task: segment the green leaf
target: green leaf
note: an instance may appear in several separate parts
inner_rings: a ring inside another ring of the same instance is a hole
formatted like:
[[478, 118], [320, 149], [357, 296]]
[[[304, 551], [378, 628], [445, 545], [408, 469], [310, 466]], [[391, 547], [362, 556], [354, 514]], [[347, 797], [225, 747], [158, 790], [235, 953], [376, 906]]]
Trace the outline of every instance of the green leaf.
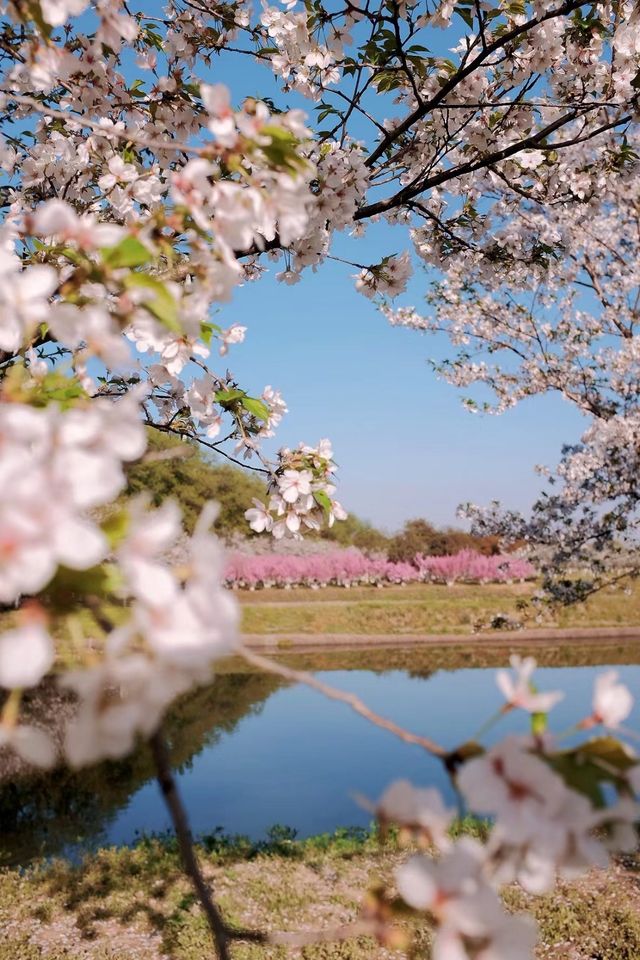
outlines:
[[141, 79], [136, 79], [129, 89], [129, 94], [134, 97], [143, 98], [147, 96], [147, 95], [143, 88], [144, 86], [144, 81]]
[[156, 31], [155, 25], [145, 25], [143, 32], [146, 38], [156, 49], [161, 50], [163, 49], [163, 39]]
[[152, 254], [136, 237], [128, 236], [115, 246], [110, 248], [106, 248], [101, 251], [104, 263], [108, 266], [113, 268], [132, 267], [146, 265], [152, 258]]
[[469, 9], [464, 6], [459, 5], [455, 8], [455, 12], [462, 18], [469, 28], [473, 28], [474, 22], [474, 18], [473, 14], [470, 9]]
[[225, 409], [234, 404], [238, 400], [246, 397], [246, 392], [235, 388], [230, 388], [228, 389], [216, 391], [215, 396], [216, 401], [220, 403]]
[[30, 378], [23, 364], [14, 364], [6, 374], [3, 382], [8, 393], [14, 400], [30, 404], [36, 407], [44, 407], [55, 402], [64, 410], [75, 405], [77, 400], [87, 396], [86, 392], [77, 377], [69, 376], [59, 369], [49, 370], [43, 379], [39, 381], [35, 381]]
[[624, 743], [611, 736], [604, 736], [589, 740], [579, 748], [581, 753], [596, 762], [607, 766], [623, 773], [638, 763], [638, 759]]
[[221, 327], [218, 325], [210, 321], [202, 321], [200, 329], [200, 337], [206, 346], [210, 345], [214, 332], [217, 333], [221, 331]]
[[590, 765], [585, 765], [579, 762], [575, 755], [568, 753], [546, 759], [551, 767], [562, 779], [568, 787], [586, 796], [597, 809], [605, 806], [605, 801], [597, 771]]
[[587, 796], [596, 807], [606, 806], [601, 784], [612, 783], [620, 792], [628, 789], [625, 777], [626, 771], [637, 764], [637, 759], [624, 744], [612, 737], [608, 736], [593, 739], [577, 747], [544, 758], [569, 787]]
[[269, 417], [269, 409], [265, 403], [261, 399], [245, 396], [241, 401], [242, 405], [245, 409], [249, 413], [258, 419], [263, 421], [267, 421]]
[[534, 736], [539, 735], [545, 732], [547, 728], [547, 721], [548, 715], [544, 712], [531, 713], [531, 731]]
[[80, 264], [86, 263], [86, 257], [79, 251], [71, 247], [65, 247], [60, 253], [71, 262], [77, 265], [82, 265]]
[[289, 131], [275, 125], [266, 125], [261, 130], [261, 134], [270, 138], [270, 144], [260, 146], [263, 153], [274, 167], [295, 171], [306, 165], [307, 161], [298, 155], [296, 151], [298, 144], [296, 137]]
[[136, 287], [152, 291], [153, 295], [146, 298], [141, 305], [168, 329], [172, 332], [180, 333], [181, 329], [177, 302], [164, 283], [155, 277], [142, 273], [133, 273], [124, 278], [124, 285], [128, 288]]
[[313, 493], [314, 498], [320, 507], [321, 506], [325, 514], [328, 515], [331, 513], [332, 509], [331, 501], [327, 494], [323, 491], [317, 491]]
[[122, 586], [122, 575], [119, 568], [116, 564], [106, 562], [90, 569], [78, 571], [63, 566], [59, 567], [53, 579], [42, 594], [47, 604], [54, 612], [61, 613], [76, 610], [80, 598], [89, 595], [103, 600], [112, 598], [114, 593]]

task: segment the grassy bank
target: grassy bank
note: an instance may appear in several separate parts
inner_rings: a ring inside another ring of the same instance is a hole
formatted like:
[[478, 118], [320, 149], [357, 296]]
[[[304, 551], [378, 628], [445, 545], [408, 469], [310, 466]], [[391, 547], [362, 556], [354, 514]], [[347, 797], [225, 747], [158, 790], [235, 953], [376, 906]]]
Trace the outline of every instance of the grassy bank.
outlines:
[[[521, 606], [530, 599], [536, 588], [531, 584], [497, 585], [426, 585], [384, 588], [364, 587], [347, 590], [338, 588], [237, 592], [243, 609], [242, 629], [249, 634], [340, 634], [409, 634], [468, 633], [489, 624], [495, 614], [505, 614], [530, 626], [539, 626]], [[568, 629], [575, 627], [608, 627], [640, 625], [640, 585], [634, 584], [629, 592], [605, 590], [584, 603], [546, 615], [542, 625]]]
[[[458, 585], [449, 586], [429, 584], [407, 586], [342, 588], [242, 591], [234, 592], [242, 608], [241, 630], [246, 634], [273, 636], [286, 648], [289, 636], [303, 635], [314, 636], [347, 634], [365, 636], [384, 636], [456, 634], [466, 638], [478, 631], [478, 639], [509, 637], [510, 646], [518, 647], [518, 631], [490, 628], [491, 619], [499, 614], [521, 623], [524, 628], [548, 627], [569, 630], [573, 628], [640, 627], [640, 584], [635, 584], [628, 590], [603, 591], [584, 603], [546, 613], [542, 620], [535, 620], [528, 602], [536, 589], [535, 584], [510, 584]], [[68, 628], [55, 629], [60, 664], [72, 665], [78, 660], [74, 637]], [[77, 611], [74, 624], [99, 647], [103, 633], [89, 610], [85, 608]], [[16, 613], [0, 612], [0, 631], [15, 626]], [[122, 609], [112, 605], [109, 614], [116, 624], [125, 615]]]
[[[197, 960], [212, 955], [207, 930], [189, 886], [181, 874], [174, 842], [167, 838], [141, 841], [135, 848], [101, 850], [76, 867], [61, 861], [24, 871], [0, 870], [0, 960], [156, 960], [167, 955], [179, 960]], [[344, 831], [299, 842], [280, 830], [265, 845], [256, 845], [242, 839], [230, 842], [214, 833], [204, 840], [199, 850], [206, 874], [230, 923], [276, 930], [329, 927], [356, 919], [364, 890], [382, 880], [388, 880], [403, 856], [392, 842], [382, 845], [364, 831]], [[640, 860], [626, 860], [575, 883], [562, 885], [555, 894], [533, 899], [512, 888], [505, 894], [509, 909], [530, 909], [541, 925], [540, 960], [636, 960], [640, 954], [640, 893], [636, 882]], [[338, 945], [319, 945], [292, 952], [237, 943], [233, 956], [245, 960], [261, 957], [301, 956], [307, 960], [378, 960], [391, 955], [372, 941], [364, 938]], [[430, 937], [425, 927], [415, 931], [423, 956]]]

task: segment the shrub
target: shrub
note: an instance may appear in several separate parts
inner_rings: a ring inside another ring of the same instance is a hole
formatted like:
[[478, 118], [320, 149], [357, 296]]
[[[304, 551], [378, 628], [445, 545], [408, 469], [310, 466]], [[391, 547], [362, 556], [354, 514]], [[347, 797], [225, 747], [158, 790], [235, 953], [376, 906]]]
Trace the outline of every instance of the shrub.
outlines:
[[464, 550], [452, 556], [436, 557], [417, 556], [412, 563], [391, 561], [381, 557], [367, 556], [354, 548], [306, 555], [294, 555], [268, 554], [264, 555], [232, 554], [228, 559], [225, 576], [226, 585], [235, 588], [255, 588], [308, 586], [312, 587], [398, 584], [422, 582], [501, 582], [531, 578], [536, 574], [533, 567], [525, 560], [513, 555], [484, 556], [474, 551]]

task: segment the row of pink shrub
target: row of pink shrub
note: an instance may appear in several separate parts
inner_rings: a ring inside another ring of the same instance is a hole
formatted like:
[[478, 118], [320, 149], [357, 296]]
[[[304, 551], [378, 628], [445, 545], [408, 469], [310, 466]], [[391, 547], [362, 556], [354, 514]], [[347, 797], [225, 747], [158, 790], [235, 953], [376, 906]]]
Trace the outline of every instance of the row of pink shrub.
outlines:
[[345, 587], [368, 584], [382, 586], [389, 584], [401, 584], [427, 582], [445, 583], [464, 582], [504, 582], [528, 579], [536, 575], [534, 569], [526, 560], [513, 555], [486, 556], [471, 550], [464, 550], [455, 555], [438, 557], [422, 556], [416, 558], [413, 564], [404, 562], [395, 563], [379, 557], [369, 557], [354, 548], [300, 556], [292, 555], [251, 555], [235, 553], [228, 558], [225, 574], [226, 584], [233, 588], [255, 588], [308, 586], [319, 587], [334, 585]]

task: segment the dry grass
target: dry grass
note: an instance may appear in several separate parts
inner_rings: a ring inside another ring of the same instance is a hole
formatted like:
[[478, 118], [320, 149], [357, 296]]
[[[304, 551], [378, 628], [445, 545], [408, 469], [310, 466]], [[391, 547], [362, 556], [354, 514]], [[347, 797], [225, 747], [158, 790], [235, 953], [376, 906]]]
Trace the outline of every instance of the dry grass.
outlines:
[[[198, 960], [211, 954], [208, 932], [189, 886], [180, 874], [174, 846], [156, 839], [131, 850], [102, 850], [76, 868], [61, 862], [25, 872], [0, 872], [0, 960], [156, 960], [167, 955], [179, 960]], [[346, 838], [290, 846], [286, 851], [252, 856], [230, 850], [200, 851], [208, 877], [230, 922], [270, 929], [315, 929], [355, 920], [364, 890], [381, 880], [389, 881], [401, 856], [393, 846], [380, 847], [371, 839], [354, 841]], [[638, 863], [635, 859], [592, 874], [578, 883], [561, 885], [556, 894], [533, 899], [512, 888], [506, 896], [509, 909], [530, 909], [540, 922], [541, 940], [538, 950], [539, 960], [636, 960], [640, 955]], [[311, 960], [385, 960], [390, 954], [374, 942], [364, 939], [337, 945], [308, 947], [299, 952], [260, 948], [238, 943], [233, 950], [238, 960], [295, 956]], [[414, 930], [422, 956], [429, 939], [428, 928]]]
[[[405, 587], [312, 590], [307, 588], [292, 590], [270, 590], [239, 594], [243, 610], [243, 631], [252, 634], [369, 634], [373, 635], [458, 633], [468, 634], [487, 625], [495, 614], [505, 614], [532, 628], [541, 624], [533, 618], [533, 611], [522, 608], [536, 588], [530, 584], [498, 585], [454, 585], [450, 587], [429, 584]], [[542, 625], [564, 628], [633, 626], [640, 625], [640, 585], [634, 584], [630, 591], [605, 590], [584, 603], [545, 614]]]

